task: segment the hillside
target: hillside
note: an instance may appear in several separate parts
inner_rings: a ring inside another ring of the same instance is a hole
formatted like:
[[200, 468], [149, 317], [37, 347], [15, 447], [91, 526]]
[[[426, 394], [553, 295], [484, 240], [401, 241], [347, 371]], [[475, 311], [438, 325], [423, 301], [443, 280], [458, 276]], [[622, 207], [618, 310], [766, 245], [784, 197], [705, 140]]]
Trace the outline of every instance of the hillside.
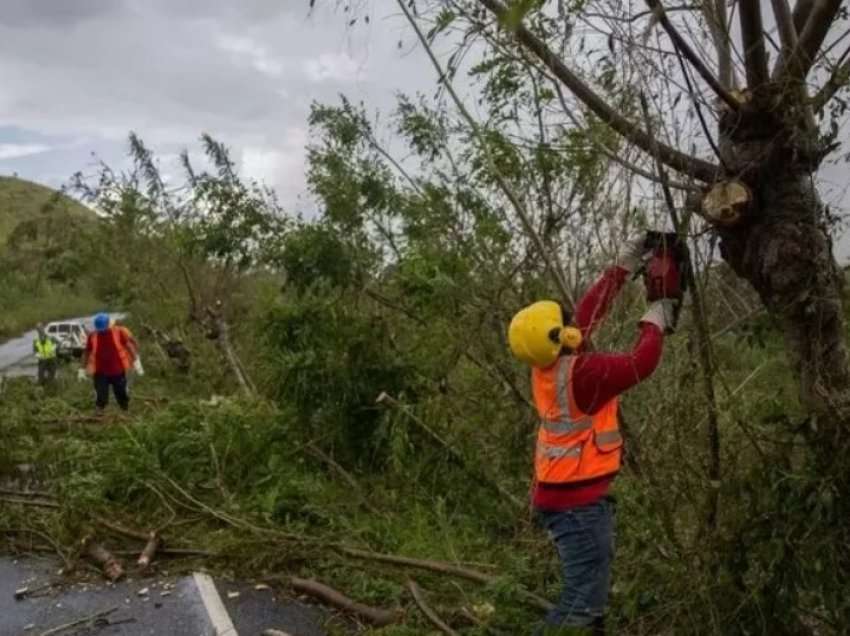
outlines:
[[[94, 212], [78, 202], [49, 187], [14, 177], [0, 176], [0, 340], [17, 335], [37, 322], [80, 315], [93, 311], [99, 304], [93, 294], [89, 273], [86, 268], [81, 244], [78, 239], [82, 224], [74, 220], [96, 219]], [[8, 239], [16, 229], [23, 230], [12, 248], [8, 243]]]
[[21, 222], [30, 219], [43, 212], [53, 209], [61, 209], [73, 215], [78, 215], [84, 217], [94, 217], [94, 213], [88, 208], [76, 201], [47, 186], [15, 177], [0, 176], [0, 245], [4, 244], [11, 231]]

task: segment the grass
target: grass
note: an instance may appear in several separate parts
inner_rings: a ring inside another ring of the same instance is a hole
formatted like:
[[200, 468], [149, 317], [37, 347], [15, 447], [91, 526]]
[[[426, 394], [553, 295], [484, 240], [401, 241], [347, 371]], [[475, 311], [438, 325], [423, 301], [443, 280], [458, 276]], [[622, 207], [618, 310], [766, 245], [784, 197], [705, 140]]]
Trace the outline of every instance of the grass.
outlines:
[[4, 244], [9, 235], [18, 223], [31, 219], [39, 214], [48, 210], [59, 209], [63, 210], [74, 216], [79, 216], [83, 218], [94, 218], [94, 212], [85, 206], [71, 198], [47, 186], [21, 179], [16, 177], [0, 176], [0, 245]]

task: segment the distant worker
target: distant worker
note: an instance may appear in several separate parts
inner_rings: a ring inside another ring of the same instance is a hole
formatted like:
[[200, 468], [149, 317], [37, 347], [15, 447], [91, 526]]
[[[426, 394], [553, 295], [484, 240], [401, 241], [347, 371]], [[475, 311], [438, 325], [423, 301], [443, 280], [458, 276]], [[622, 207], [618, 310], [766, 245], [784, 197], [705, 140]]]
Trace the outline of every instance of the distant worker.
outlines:
[[[617, 266], [610, 267], [577, 303], [574, 320], [567, 309], [553, 301], [539, 301], [519, 311], [509, 326], [509, 344], [515, 356], [532, 367], [531, 383], [534, 403], [540, 420], [535, 452], [533, 502], [537, 520], [553, 540], [561, 562], [563, 588], [555, 608], [551, 610], [536, 634], [604, 634], [614, 547], [615, 503], [608, 493], [613, 480], [620, 469], [623, 440], [618, 426], [618, 396], [651, 375], [660, 361], [664, 334], [673, 330], [676, 304], [680, 302], [679, 265], [661, 249], [653, 254], [650, 240], [641, 239], [631, 244]], [[594, 329], [598, 326], [631, 273], [641, 268], [651, 256], [646, 278], [648, 310], [639, 322], [639, 338], [630, 353], [596, 353], [584, 347]]]
[[43, 386], [54, 383], [58, 361], [58, 347], [57, 342], [46, 334], [44, 324], [38, 323], [36, 330], [36, 336], [33, 342], [33, 350], [36, 356], [38, 365], [37, 374], [38, 383]]
[[86, 347], [82, 360], [82, 367], [79, 371], [79, 376], [84, 379], [87, 374], [93, 378], [96, 395], [96, 412], [101, 413], [108, 403], [110, 386], [120, 408], [125, 411], [129, 408], [129, 396], [127, 388], [127, 371], [133, 367], [138, 348], [136, 342], [126, 329], [110, 326], [109, 315], [100, 312], [94, 319], [94, 332], [88, 334]]

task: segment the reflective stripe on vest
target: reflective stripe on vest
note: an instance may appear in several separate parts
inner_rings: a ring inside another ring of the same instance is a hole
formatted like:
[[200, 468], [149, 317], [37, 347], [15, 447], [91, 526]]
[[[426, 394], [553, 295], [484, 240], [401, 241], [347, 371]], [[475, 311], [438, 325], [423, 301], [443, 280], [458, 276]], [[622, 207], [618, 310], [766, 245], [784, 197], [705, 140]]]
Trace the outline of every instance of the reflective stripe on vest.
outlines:
[[579, 444], [571, 447], [565, 447], [555, 446], [543, 443], [538, 443], [537, 452], [549, 459], [556, 459], [564, 457], [573, 457], [581, 455], [583, 444]]
[[616, 398], [604, 405], [593, 415], [583, 413], [576, 404], [573, 393], [572, 372], [577, 356], [562, 356], [550, 368], [534, 370], [532, 376], [533, 389], [536, 407], [541, 418], [535, 455], [535, 473], [537, 481], [547, 483], [562, 483], [579, 482], [615, 473], [620, 469], [622, 438], [619, 431], [617, 414], [618, 402]]
[[133, 361], [131, 353], [122, 345], [118, 334], [118, 330], [114, 328], [109, 328], [101, 332], [96, 332], [91, 335], [92, 341], [92, 347], [87, 360], [86, 368], [88, 375], [94, 375], [97, 373], [96, 364], [96, 359], [99, 339], [107, 334], [111, 337], [115, 348], [118, 354], [123, 370], [126, 371], [132, 367]]
[[38, 359], [53, 359], [56, 355], [56, 346], [52, 339], [46, 338], [45, 340], [35, 339], [36, 355]]

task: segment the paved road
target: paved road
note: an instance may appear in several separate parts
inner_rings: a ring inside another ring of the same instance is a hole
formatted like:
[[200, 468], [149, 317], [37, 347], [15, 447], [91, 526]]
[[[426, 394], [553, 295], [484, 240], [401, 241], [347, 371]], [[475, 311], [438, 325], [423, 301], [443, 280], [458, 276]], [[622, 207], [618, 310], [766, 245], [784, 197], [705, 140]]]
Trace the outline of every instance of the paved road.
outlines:
[[[18, 337], [0, 344], [0, 376], [12, 377], [19, 376], [35, 376], [37, 371], [36, 361], [32, 349], [32, 344], [36, 334], [35, 330], [31, 330]], [[92, 317], [85, 317], [68, 319], [68, 321], [83, 323], [89, 330], [93, 329]], [[126, 314], [116, 313], [111, 315], [119, 320]]]
[[[112, 609], [99, 623], [83, 624], [62, 632], [62, 636], [217, 636], [215, 612], [209, 610], [209, 595], [203, 595], [195, 576], [157, 576], [141, 579], [129, 578], [114, 585], [98, 581], [87, 583], [63, 583], [56, 573], [60, 564], [52, 559], [22, 559], [0, 558], [0, 636], [31, 636]], [[278, 629], [292, 636], [325, 636], [320, 626], [323, 616], [320, 610], [280, 598], [270, 589], [257, 590], [249, 583], [229, 583], [218, 580], [211, 592], [225, 608], [225, 619], [229, 616], [234, 629], [225, 636], [258, 636], [265, 629]], [[32, 590], [52, 581], [61, 584], [16, 601], [15, 591], [26, 586]]]

